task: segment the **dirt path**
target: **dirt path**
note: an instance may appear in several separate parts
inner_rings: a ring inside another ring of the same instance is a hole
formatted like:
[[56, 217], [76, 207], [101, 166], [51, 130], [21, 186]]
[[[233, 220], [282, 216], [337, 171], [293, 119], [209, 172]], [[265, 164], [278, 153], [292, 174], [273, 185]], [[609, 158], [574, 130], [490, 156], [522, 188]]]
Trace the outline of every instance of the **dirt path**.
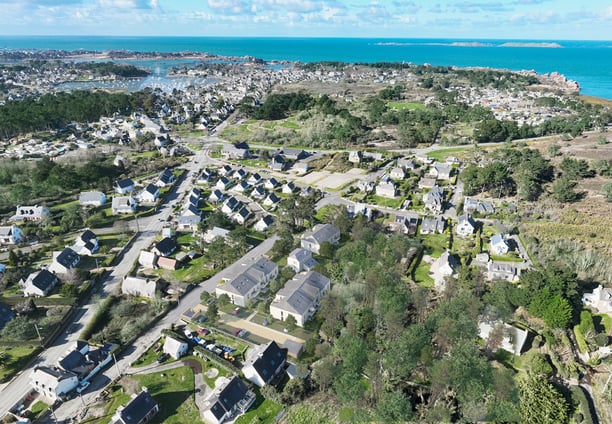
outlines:
[[220, 322], [236, 328], [240, 328], [248, 331], [253, 334], [269, 340], [274, 340], [276, 343], [281, 344], [288, 340], [299, 343], [305, 343], [305, 340], [268, 327], [257, 324], [248, 320], [250, 318], [244, 319], [230, 314], [222, 313], [220, 315]]

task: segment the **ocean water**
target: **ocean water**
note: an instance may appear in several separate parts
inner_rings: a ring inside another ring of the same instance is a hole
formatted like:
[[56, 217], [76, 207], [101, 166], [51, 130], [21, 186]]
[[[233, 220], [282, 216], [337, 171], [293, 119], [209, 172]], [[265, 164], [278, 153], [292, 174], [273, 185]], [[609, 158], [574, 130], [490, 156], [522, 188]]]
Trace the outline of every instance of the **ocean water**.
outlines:
[[373, 63], [382, 61], [467, 67], [487, 67], [514, 70], [534, 70], [539, 73], [558, 72], [580, 83], [582, 94], [612, 99], [612, 41], [512, 40], [405, 39], [343, 38], [243, 38], [221, 37], [149, 37], [35, 36], [25, 37], [0, 36], [0, 49], [54, 49], [75, 50], [80, 49], [101, 51], [113, 49], [119, 50], [171, 52], [176, 51], [206, 52], [226, 56], [250, 56], [268, 60], [309, 61], [332, 61]]

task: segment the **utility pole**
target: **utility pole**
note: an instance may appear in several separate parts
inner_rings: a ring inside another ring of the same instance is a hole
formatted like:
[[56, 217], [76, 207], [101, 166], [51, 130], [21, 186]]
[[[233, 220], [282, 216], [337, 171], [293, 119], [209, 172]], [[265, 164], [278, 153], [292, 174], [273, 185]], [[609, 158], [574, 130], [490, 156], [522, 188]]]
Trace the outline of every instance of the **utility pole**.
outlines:
[[38, 336], [39, 340], [41, 346], [43, 346], [43, 340], [39, 330], [40, 330], [36, 323], [34, 323], [34, 326]]
[[119, 377], [121, 377], [121, 373], [119, 368], [118, 365], [115, 354], [114, 353], [112, 354], [115, 366], [117, 370], [118, 376]]

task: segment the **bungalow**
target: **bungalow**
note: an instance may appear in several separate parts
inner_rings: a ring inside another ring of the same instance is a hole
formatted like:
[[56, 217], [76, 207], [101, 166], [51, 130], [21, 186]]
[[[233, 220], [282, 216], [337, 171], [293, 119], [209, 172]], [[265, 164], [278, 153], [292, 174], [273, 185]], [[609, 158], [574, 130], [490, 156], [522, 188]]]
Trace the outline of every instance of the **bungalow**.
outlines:
[[265, 286], [278, 275], [278, 268], [277, 264], [267, 259], [262, 257], [255, 262], [234, 278], [225, 283], [217, 285], [216, 290], [217, 297], [223, 294], [227, 294], [230, 298], [231, 302], [239, 306], [245, 307], [249, 301], [256, 297]]
[[262, 178], [260, 174], [258, 173], [254, 173], [248, 178], [247, 182], [253, 186], [259, 184], [262, 180]]
[[112, 417], [111, 422], [114, 424], [145, 424], [151, 421], [159, 412], [159, 404], [147, 391], [145, 386], [138, 395], [134, 394], [129, 402], [124, 406], [120, 406]]
[[435, 287], [442, 291], [445, 289], [446, 282], [446, 278], [455, 274], [460, 265], [459, 260], [447, 250], [439, 257], [439, 258], [432, 263], [429, 273], [433, 275]]
[[229, 216], [243, 206], [242, 202], [232, 196], [232, 197], [227, 198], [224, 202], [221, 209], [222, 213]]
[[318, 254], [322, 243], [327, 242], [333, 244], [337, 244], [340, 239], [340, 232], [338, 228], [330, 224], [318, 224], [313, 227], [312, 231], [305, 232], [301, 238], [301, 247], [312, 252], [313, 253]]
[[265, 215], [258, 221], [257, 222], [254, 227], [256, 231], [263, 232], [267, 231], [273, 224], [274, 226], [274, 220], [272, 216], [270, 215]]
[[363, 156], [361, 151], [353, 151], [349, 152], [348, 160], [349, 162], [357, 164], [361, 163]]
[[297, 273], [304, 271], [309, 271], [315, 268], [318, 263], [315, 259], [312, 258], [312, 253], [308, 250], [301, 248], [295, 248], [289, 255], [287, 259], [287, 265]]
[[30, 274], [29, 275], [26, 280], [20, 280], [20, 285], [23, 287], [24, 297], [33, 296], [40, 297], [45, 296], [59, 283], [59, 279], [52, 273], [44, 269]]
[[217, 188], [222, 190], [226, 190], [234, 183], [226, 177], [221, 177], [217, 182], [215, 186]]
[[91, 191], [87, 192], [81, 192], [79, 196], [79, 202], [81, 206], [92, 206], [96, 207], [104, 205], [106, 202], [106, 197], [105, 193], [98, 191]]
[[457, 234], [461, 236], [468, 236], [473, 234], [476, 228], [476, 223], [472, 218], [470, 214], [464, 214], [459, 217], [456, 229]]
[[500, 279], [506, 280], [510, 282], [514, 282], [518, 281], [521, 273], [521, 268], [517, 266], [517, 263], [511, 262], [507, 262], [489, 261], [487, 264], [487, 277], [489, 280]]
[[280, 185], [279, 181], [275, 178], [274, 177], [270, 177], [264, 184], [264, 187], [269, 190], [273, 190], [274, 189]]
[[439, 216], [431, 218], [432, 217], [426, 217], [422, 219], [420, 231], [421, 234], [431, 234], [438, 233], [440, 234], [444, 232], [446, 224], [445, 218]]
[[192, 231], [192, 232], [197, 230], [201, 222], [201, 215], [192, 215], [187, 209], [183, 214], [177, 217], [175, 223], [176, 221], [177, 230], [182, 231]]
[[145, 278], [125, 276], [122, 283], [121, 288], [122, 293], [128, 295], [139, 297], [143, 297], [151, 299], [155, 298], [159, 291], [159, 285], [158, 281]]
[[166, 237], [161, 240], [155, 244], [155, 246], [150, 250], [159, 256], [163, 256], [167, 257], [174, 253], [178, 248], [178, 246], [175, 241], [168, 237]]
[[491, 237], [490, 242], [490, 250], [492, 254], [503, 255], [507, 254], [509, 250], [509, 246], [507, 242], [502, 234], [496, 234]]
[[215, 240], [215, 239], [221, 237], [219, 238], [227, 239], [228, 236], [230, 232], [230, 230], [224, 229], [219, 227], [215, 227], [207, 230], [203, 237], [203, 238], [206, 243], [210, 243]]
[[154, 252], [150, 252], [143, 249], [140, 253], [138, 261], [139, 265], [140, 265], [146, 269], [154, 269], [157, 267], [157, 263], [158, 257]]
[[48, 266], [48, 271], [59, 274], [65, 274], [76, 267], [79, 263], [81, 258], [79, 254], [75, 252], [72, 248], [68, 247], [61, 252], [53, 251], [53, 259], [52, 263]]
[[284, 158], [280, 155], [274, 155], [271, 160], [269, 167], [274, 171], [276, 171], [280, 172], [284, 171], [287, 165], [287, 164]]
[[612, 288], [604, 288], [601, 284], [590, 293], [583, 293], [582, 301], [584, 304], [593, 308], [599, 312], [608, 314], [612, 313]]
[[36, 366], [30, 377], [30, 384], [33, 388], [51, 403], [64, 398], [70, 392], [78, 386], [79, 382], [77, 375], [71, 372], [67, 372], [59, 369], [45, 366]]
[[376, 184], [375, 192], [377, 196], [379, 196], [389, 198], [394, 198], [397, 194], [395, 185], [396, 184], [391, 181], [381, 181], [377, 186]]
[[9, 226], [4, 226], [0, 227], [0, 244], [7, 245], [14, 245], [19, 243], [23, 241], [24, 237], [23, 232], [20, 228], [14, 225]]
[[178, 360], [187, 353], [189, 347], [186, 342], [173, 337], [167, 334], [164, 344], [163, 349], [163, 353], [165, 353], [172, 357], [173, 359]]
[[249, 154], [249, 148], [237, 147], [237, 145], [231, 144], [224, 144], [222, 147], [221, 154], [225, 157], [229, 159], [233, 159], [242, 160], [248, 158]]
[[264, 205], [267, 206], [273, 206], [279, 203], [280, 202], [280, 198], [273, 192], [269, 194], [263, 202]]
[[283, 185], [282, 188], [282, 193], [285, 194], [292, 194], [296, 191], [297, 187], [296, 186], [292, 181], [289, 181]]
[[330, 290], [330, 279], [323, 275], [315, 271], [308, 271], [310, 272], [297, 274], [293, 279], [286, 282], [284, 287], [278, 291], [270, 306], [270, 314], [276, 319], [283, 321], [287, 319], [290, 315], [294, 317], [298, 326], [303, 327], [306, 322], [315, 314], [325, 293]]
[[[496, 351], [500, 348], [514, 355], [520, 356], [524, 348], [524, 346], [529, 334], [527, 330], [520, 329], [516, 327], [500, 321], [483, 318], [479, 323], [479, 337], [489, 343], [494, 343], [497, 345], [491, 347]], [[501, 336], [501, 340], [497, 337]], [[496, 341], [492, 341], [493, 337]]]
[[115, 192], [119, 194], [126, 194], [130, 193], [135, 190], [135, 185], [132, 179], [128, 178], [116, 182], [115, 187]]
[[256, 200], [260, 200], [265, 198], [266, 197], [266, 193], [265, 189], [259, 186], [257, 188], [256, 186], [250, 194], [250, 197]]
[[227, 420], [234, 419], [248, 410], [256, 400], [256, 396], [237, 375], [227, 378], [220, 384], [206, 401], [203, 411], [203, 416], [205, 421], [211, 424], [221, 424]]
[[223, 193], [218, 189], [214, 189], [216, 190], [213, 190], [208, 199], [211, 203], [217, 203], [223, 201], [224, 197], [225, 197]]
[[80, 255], [90, 256], [97, 252], [99, 248], [98, 238], [96, 234], [91, 231], [92, 230], [87, 229], [76, 238], [75, 243], [72, 248], [76, 252]]
[[175, 178], [174, 175], [170, 169], [166, 168], [159, 176], [155, 184], [156, 186], [161, 187], [165, 187], [171, 185], [174, 181]]
[[34, 206], [17, 206], [15, 216], [14, 214], [8, 221], [15, 222], [39, 221], [51, 215], [49, 209], [43, 206], [36, 205]]
[[232, 220], [241, 225], [243, 225], [251, 218], [252, 214], [252, 213], [245, 204], [239, 210], [232, 215]]
[[140, 193], [139, 198], [141, 202], [150, 203], [155, 203], [157, 200], [160, 194], [158, 186], [155, 185], [151, 183], [150, 183], [143, 189], [144, 190]]
[[229, 176], [233, 172], [233, 168], [229, 165], [225, 164], [227, 165], [224, 165], [219, 169], [218, 174], [223, 177], [225, 176]]
[[112, 205], [111, 209], [113, 214], [127, 214], [136, 212], [137, 204], [134, 198], [127, 196], [114, 196], [112, 200]]
[[442, 212], [444, 208], [444, 189], [436, 185], [428, 192], [423, 195], [423, 199], [425, 203], [425, 207], [433, 213], [438, 214]]
[[399, 167], [395, 167], [393, 168], [392, 168], [389, 174], [392, 180], [403, 180], [405, 177], [405, 172], [403, 168]]
[[282, 148], [281, 152], [284, 157], [291, 160], [298, 161], [307, 158], [309, 155], [309, 153], [302, 149], [290, 148]]
[[287, 351], [280, 348], [275, 341], [271, 341], [266, 344], [256, 346], [249, 350], [246, 360], [243, 365], [242, 371], [246, 379], [259, 387], [262, 387], [271, 383], [284, 372], [284, 368], [286, 363]]

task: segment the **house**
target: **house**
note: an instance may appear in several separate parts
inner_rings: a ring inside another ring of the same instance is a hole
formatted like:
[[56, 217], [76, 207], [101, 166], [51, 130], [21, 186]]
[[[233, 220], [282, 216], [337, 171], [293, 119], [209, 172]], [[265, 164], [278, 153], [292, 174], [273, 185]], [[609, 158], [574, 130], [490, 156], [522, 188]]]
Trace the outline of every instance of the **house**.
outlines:
[[49, 209], [43, 206], [36, 205], [34, 206], [17, 206], [15, 215], [13, 215], [8, 221], [15, 222], [26, 222], [31, 221], [35, 222], [39, 221], [51, 215]]
[[495, 209], [492, 203], [479, 199], [469, 197], [465, 197], [464, 203], [463, 210], [468, 213], [472, 213], [476, 212], [482, 215], [488, 215], [494, 213]]
[[229, 419], [233, 419], [246, 412], [252, 406], [256, 399], [256, 394], [247, 388], [246, 384], [237, 376], [235, 375], [224, 380], [213, 392], [206, 401], [203, 411], [204, 420], [208, 423], [213, 424], [221, 424]]
[[59, 274], [65, 274], [76, 267], [79, 263], [81, 258], [79, 254], [75, 252], [72, 248], [68, 247], [60, 252], [53, 252], [53, 259], [52, 263], [48, 266], [48, 271]]
[[506, 240], [502, 234], [496, 234], [491, 237], [490, 242], [490, 250], [492, 254], [499, 255], [503, 255], [507, 254], [509, 250], [509, 246]]
[[510, 262], [489, 261], [487, 264], [487, 277], [489, 280], [500, 279], [506, 280], [510, 282], [515, 282], [519, 280], [521, 269], [517, 264], [518, 263]]
[[245, 181], [240, 181], [239, 183], [235, 185], [232, 189], [232, 191], [240, 193], [243, 193], [249, 190], [250, 189], [250, 185]]
[[318, 263], [315, 259], [312, 258], [312, 253], [308, 250], [301, 248], [295, 248], [289, 255], [287, 259], [287, 265], [297, 273], [304, 271], [309, 271], [315, 268]]
[[368, 151], [363, 152], [363, 158], [368, 158], [377, 161], [382, 161], [384, 160], [384, 156], [382, 153], [378, 152], [366, 152]]
[[435, 185], [436, 187], [436, 179], [434, 178], [426, 178], [422, 177], [424, 178], [419, 179], [418, 186], [418, 188], [423, 189], [432, 189]]
[[242, 371], [246, 379], [259, 387], [262, 387], [272, 382], [284, 372], [284, 368], [286, 364], [287, 351], [280, 348], [275, 341], [271, 341], [264, 345], [259, 345], [249, 350], [246, 360], [243, 365]]
[[393, 223], [392, 228], [396, 231], [401, 232], [405, 234], [412, 235], [416, 234], [419, 218], [418, 213], [414, 212], [407, 212], [403, 214], [397, 214]]
[[246, 205], [243, 205], [239, 210], [232, 215], [232, 220], [241, 225], [243, 225], [251, 218], [252, 214], [252, 212], [248, 209]]
[[406, 169], [404, 170], [408, 170], [412, 171], [416, 169], [416, 163], [410, 158], [409, 158], [402, 157], [397, 159], [397, 166]]
[[423, 195], [423, 200], [425, 203], [425, 207], [435, 214], [438, 214], [442, 212], [444, 208], [444, 191], [440, 186], [435, 185], [431, 190]]
[[269, 167], [274, 171], [276, 171], [280, 172], [284, 171], [287, 165], [287, 164], [284, 158], [280, 155], [274, 155], [271, 160]]
[[303, 327], [306, 322], [314, 315], [320, 306], [320, 302], [325, 293], [330, 290], [330, 279], [323, 275], [315, 271], [308, 271], [310, 272], [297, 274], [293, 279], [286, 282], [284, 287], [278, 291], [270, 306], [270, 314], [276, 319], [283, 321], [290, 315], [294, 317], [298, 326]]
[[403, 180], [405, 177], [405, 172], [403, 168], [399, 167], [395, 167], [393, 168], [392, 168], [389, 174], [392, 180]]
[[166, 168], [159, 176], [155, 184], [156, 186], [161, 187], [165, 187], [171, 185], [174, 181], [175, 178], [174, 175], [170, 169]]
[[233, 168], [230, 166], [226, 164], [227, 165], [224, 165], [219, 169], [218, 174], [221, 176], [229, 176], [233, 172]]
[[210, 183], [213, 179], [215, 175], [215, 173], [211, 170], [208, 168], [206, 168], [202, 170], [202, 171], [199, 175], [196, 181], [197, 184], [206, 184]]
[[476, 223], [472, 218], [470, 214], [465, 214], [458, 217], [458, 222], [456, 227], [456, 231], [458, 235], [463, 236], [468, 236], [473, 234], [476, 228]]
[[184, 211], [182, 215], [178, 216], [175, 221], [177, 230], [184, 231], [196, 231], [198, 228], [201, 221], [201, 217], [200, 214], [196, 215], [193, 214], [193, 210], [187, 209], [189, 210]]
[[11, 308], [5, 304], [0, 302], [0, 330], [2, 330], [7, 323], [15, 317], [15, 314]]
[[[523, 350], [529, 334], [527, 330], [521, 329], [498, 320], [491, 320], [484, 317], [479, 323], [479, 337], [489, 343], [491, 343], [491, 338], [496, 339], [498, 345], [493, 347], [496, 352], [500, 348], [514, 355], [520, 356]], [[501, 336], [501, 341], [497, 336]]]
[[23, 287], [24, 296], [34, 296], [38, 297], [47, 296], [50, 291], [59, 283], [59, 279], [52, 273], [44, 269], [30, 274], [25, 281], [22, 279], [19, 284]]
[[128, 194], [134, 191], [135, 187], [135, 185], [132, 179], [128, 178], [116, 182], [115, 186], [114, 188], [116, 193], [121, 194]]
[[296, 186], [292, 181], [288, 181], [287, 183], [282, 186], [282, 193], [285, 194], [292, 194], [296, 191], [297, 187]]
[[120, 406], [112, 417], [111, 422], [114, 424], [145, 424], [151, 421], [159, 412], [159, 404], [147, 391], [146, 387], [143, 387], [142, 391], [138, 395], [134, 394], [129, 402], [124, 406]]
[[232, 174], [232, 178], [233, 178], [239, 181], [245, 180], [248, 174], [246, 170], [242, 168], [238, 168], [240, 169], [236, 169]]
[[254, 173], [248, 178], [247, 182], [253, 186], [259, 184], [262, 180], [262, 178], [260, 174], [258, 173]]
[[279, 203], [280, 202], [280, 198], [273, 192], [272, 192], [264, 199], [263, 204], [266, 206], [273, 206]]
[[146, 269], [154, 269], [158, 266], [157, 265], [158, 256], [153, 252], [142, 250], [140, 253], [138, 261], [139, 265], [140, 265]]
[[391, 181], [381, 181], [377, 186], [376, 184], [375, 192], [377, 196], [379, 196], [389, 198], [394, 198], [396, 195], [396, 191], [395, 184]]
[[143, 189], [144, 190], [140, 193], [139, 198], [141, 202], [150, 203], [155, 203], [157, 200], [160, 194], [158, 186], [155, 185], [151, 183], [150, 183]]
[[357, 164], [361, 163], [363, 156], [361, 151], [351, 151], [350, 153], [349, 151], [348, 161], [352, 163]]
[[274, 226], [274, 220], [272, 216], [270, 215], [265, 215], [256, 223], [254, 227], [256, 231], [263, 232], [267, 231], [273, 224]]
[[374, 184], [372, 181], [366, 180], [360, 180], [357, 184], [357, 188], [362, 192], [371, 193], [374, 189]]
[[440, 234], [444, 232], [446, 224], [446, 222], [444, 218], [440, 216], [432, 217], [426, 217], [422, 219], [420, 231], [421, 234], [431, 234], [438, 233]]
[[145, 278], [125, 276], [122, 283], [121, 288], [122, 293], [128, 295], [139, 297], [143, 297], [151, 299], [155, 298], [159, 291], [159, 286], [158, 281]]
[[163, 256], [167, 257], [174, 253], [178, 248], [178, 246], [175, 241], [168, 237], [166, 237], [161, 240], [157, 242], [151, 251], [155, 253], [159, 256]]
[[442, 291], [445, 290], [446, 278], [456, 274], [457, 269], [460, 267], [460, 263], [458, 259], [447, 250], [446, 250], [441, 256], [432, 263], [430, 270], [430, 274], [432, 274], [436, 288]]
[[112, 214], [127, 214], [136, 212], [137, 204], [134, 198], [126, 196], [114, 196], [112, 200]]
[[112, 360], [111, 351], [118, 346], [114, 344], [108, 344], [98, 349], [91, 349], [90, 345], [86, 341], [78, 340], [71, 349], [68, 350], [67, 354], [58, 361], [58, 366], [61, 370], [75, 374], [80, 382], [88, 381], [92, 378], [105, 366]]
[[210, 243], [215, 240], [215, 239], [221, 237], [219, 238], [227, 239], [228, 236], [230, 232], [230, 230], [224, 229], [219, 227], [215, 227], [207, 230], [203, 237], [203, 238], [206, 243]]
[[290, 148], [282, 148], [281, 152], [284, 157], [291, 160], [298, 161], [306, 158], [310, 155], [306, 151], [302, 149]]
[[76, 253], [82, 256], [90, 256], [96, 253], [99, 249], [98, 236], [90, 230], [87, 229], [77, 237], [74, 244], [72, 248]]
[[177, 259], [166, 257], [159, 257], [158, 260], [157, 264], [159, 268], [169, 270], [174, 270], [178, 269], [179, 265], [179, 261]]
[[226, 190], [234, 183], [226, 177], [221, 177], [217, 182], [215, 186], [217, 188], [222, 190]]
[[430, 175], [438, 179], [450, 180], [452, 175], [453, 169], [451, 165], [444, 163], [437, 162], [430, 166], [429, 172], [429, 176]]
[[317, 224], [312, 230], [304, 233], [301, 238], [301, 247], [312, 252], [313, 253], [318, 254], [322, 243], [327, 242], [333, 244], [337, 244], [340, 239], [340, 232], [338, 228], [330, 224]]
[[266, 197], [266, 193], [265, 189], [259, 186], [254, 188], [250, 195], [250, 197], [256, 200], [260, 200], [265, 198]]
[[39, 393], [51, 403], [64, 398], [70, 392], [78, 386], [79, 382], [77, 375], [71, 372], [67, 372], [59, 369], [45, 366], [36, 366], [30, 377], [30, 385]]
[[361, 203], [351, 203], [346, 206], [347, 212], [349, 218], [354, 218], [359, 215], [363, 215], [367, 220], [372, 220], [372, 210], [367, 204]]
[[96, 207], [104, 205], [106, 202], [106, 197], [105, 193], [98, 191], [91, 191], [87, 192], [81, 192], [79, 196], [79, 202], [81, 206], [92, 206]]
[[609, 314], [612, 313], [612, 289], [608, 288], [604, 288], [601, 284], [590, 293], [584, 293], [582, 298], [582, 302], [586, 305], [591, 307], [601, 313], [605, 313]]
[[301, 175], [307, 174], [309, 170], [309, 166], [308, 163], [304, 162], [295, 162], [291, 169], [298, 174]]
[[273, 190], [274, 189], [280, 185], [279, 181], [275, 178], [274, 177], [270, 177], [264, 184], [264, 187], [269, 190]]
[[0, 226], [0, 244], [7, 245], [14, 245], [19, 243], [23, 241], [24, 237], [23, 232], [20, 228], [14, 225], [8, 226]]
[[225, 197], [223, 193], [218, 189], [214, 189], [216, 190], [213, 190], [208, 199], [211, 203], [217, 203], [223, 201], [224, 197]]
[[173, 337], [167, 334], [164, 344], [163, 349], [163, 353], [165, 353], [172, 357], [173, 359], [178, 360], [187, 353], [189, 347], [187, 343], [183, 341]]
[[221, 154], [225, 157], [229, 159], [233, 159], [242, 160], [248, 158], [249, 154], [249, 148], [247, 147], [245, 148], [241, 146], [239, 147], [233, 144], [224, 144], [222, 147]]
[[278, 275], [278, 268], [277, 264], [267, 259], [262, 257], [248, 267], [241, 273], [227, 282], [217, 285], [216, 290], [216, 296], [218, 297], [223, 294], [227, 294], [230, 298], [231, 302], [239, 306], [245, 307], [249, 301], [256, 297], [265, 286]]

